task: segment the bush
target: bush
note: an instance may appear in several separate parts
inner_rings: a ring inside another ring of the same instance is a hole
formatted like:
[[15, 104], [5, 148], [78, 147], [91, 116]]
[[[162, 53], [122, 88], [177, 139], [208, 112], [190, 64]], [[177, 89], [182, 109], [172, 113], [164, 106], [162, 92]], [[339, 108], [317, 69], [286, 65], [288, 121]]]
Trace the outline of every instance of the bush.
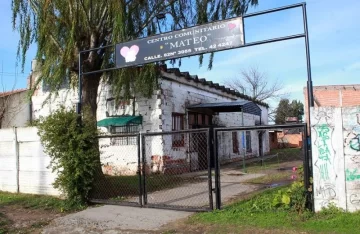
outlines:
[[95, 120], [85, 116], [81, 124], [77, 114], [74, 110], [67, 110], [62, 107], [46, 118], [42, 118], [38, 124], [40, 138], [46, 152], [51, 158], [50, 166], [53, 172], [57, 173], [57, 177], [53, 185], [63, 193], [71, 206], [76, 206], [85, 204], [95, 179], [100, 169], [101, 171], [97, 136], [98, 134]]
[[304, 175], [303, 168], [302, 167], [298, 168], [293, 168], [293, 172], [296, 172], [297, 175], [293, 175], [291, 178], [295, 180], [287, 190], [279, 190], [277, 194], [275, 196], [273, 202], [273, 206], [276, 207], [280, 207], [294, 210], [299, 213], [303, 213], [306, 209], [306, 200], [307, 202], [306, 191], [304, 185]]

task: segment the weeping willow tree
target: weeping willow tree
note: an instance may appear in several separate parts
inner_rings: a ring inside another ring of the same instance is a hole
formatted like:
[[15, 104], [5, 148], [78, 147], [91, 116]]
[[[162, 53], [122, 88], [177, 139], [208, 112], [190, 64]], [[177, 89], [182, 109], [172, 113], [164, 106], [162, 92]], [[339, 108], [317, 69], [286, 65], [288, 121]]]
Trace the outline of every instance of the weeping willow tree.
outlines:
[[[36, 59], [42, 61], [42, 76], [37, 80], [37, 84], [43, 80], [49, 85], [52, 94], [56, 92], [67, 77], [71, 83], [75, 88], [78, 82], [77, 74], [79, 70], [78, 57], [79, 51], [87, 50], [144, 37], [172, 30], [176, 30], [195, 25], [242, 15], [247, 11], [249, 6], [258, 5], [258, 0], [100, 0], [12, 0], [12, 16], [13, 28], [21, 33], [18, 49], [18, 57], [24, 70], [27, 52], [31, 44], [37, 44], [37, 52]], [[129, 98], [134, 92], [146, 96], [150, 95], [156, 86], [159, 70], [157, 64], [151, 64], [140, 67], [121, 69], [108, 75], [115, 91], [115, 95], [121, 95], [125, 98]], [[90, 72], [114, 66], [114, 50], [110, 48], [83, 53], [81, 57], [82, 66], [82, 72]], [[98, 74], [87, 75], [82, 78], [82, 93], [83, 105], [91, 106], [91, 114], [96, 117], [98, 87], [103, 74]], [[211, 54], [208, 66], [210, 70], [215, 56]], [[203, 56], [199, 55], [199, 65], [203, 64]], [[166, 16], [160, 19], [159, 15]], [[180, 66], [182, 60], [178, 60]], [[170, 61], [174, 64], [177, 61]]]

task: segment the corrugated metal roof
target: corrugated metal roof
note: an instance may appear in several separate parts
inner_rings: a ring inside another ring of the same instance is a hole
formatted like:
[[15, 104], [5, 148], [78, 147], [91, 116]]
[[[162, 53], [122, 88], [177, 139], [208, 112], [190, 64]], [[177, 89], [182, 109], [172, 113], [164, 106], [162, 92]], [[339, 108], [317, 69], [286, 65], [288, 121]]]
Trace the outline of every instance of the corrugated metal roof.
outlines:
[[228, 102], [210, 103], [204, 103], [192, 105], [188, 106], [187, 109], [209, 109], [214, 112], [242, 112], [260, 116], [261, 114], [261, 108], [255, 103], [251, 101], [243, 100], [239, 101]]

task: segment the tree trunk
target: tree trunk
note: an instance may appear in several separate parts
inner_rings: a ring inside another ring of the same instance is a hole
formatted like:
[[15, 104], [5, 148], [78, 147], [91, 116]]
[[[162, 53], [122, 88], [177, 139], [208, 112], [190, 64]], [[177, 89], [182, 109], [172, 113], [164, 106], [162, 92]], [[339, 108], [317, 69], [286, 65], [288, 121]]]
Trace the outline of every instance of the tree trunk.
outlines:
[[97, 120], [97, 103], [98, 89], [102, 73], [96, 73], [98, 74], [87, 75], [83, 77], [82, 86], [83, 84], [82, 93], [82, 98], [83, 96], [82, 102], [82, 106], [85, 107], [90, 107], [92, 117]]
[[[97, 105], [98, 89], [102, 73], [98, 73], [96, 74], [88, 75], [85, 77], [83, 77], [82, 88], [82, 107], [83, 105], [82, 112], [85, 115], [90, 115], [91, 119], [97, 120]], [[90, 191], [89, 196], [90, 199], [108, 199], [116, 197], [119, 195], [119, 192], [111, 181], [103, 174], [102, 169], [99, 146], [97, 141], [97, 146], [93, 147], [98, 150], [99, 157], [96, 163], [97, 165], [95, 171], [95, 173], [92, 190]]]

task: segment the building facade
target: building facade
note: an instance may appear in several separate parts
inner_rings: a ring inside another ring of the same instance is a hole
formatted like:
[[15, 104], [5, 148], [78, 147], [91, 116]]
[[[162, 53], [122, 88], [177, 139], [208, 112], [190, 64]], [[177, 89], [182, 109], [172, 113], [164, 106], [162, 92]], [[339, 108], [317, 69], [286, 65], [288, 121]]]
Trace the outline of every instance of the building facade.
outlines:
[[[159, 89], [154, 91], [153, 95], [149, 98], [135, 97], [129, 100], [116, 100], [111, 86], [104, 83], [100, 85], [98, 92], [98, 99], [97, 118], [99, 128], [107, 135], [115, 134], [120, 135], [151, 132], [166, 132], [186, 130], [197, 128], [220, 127], [264, 125], [268, 123], [268, 106], [264, 103], [254, 101], [249, 97], [209, 81], [181, 72], [177, 69], [167, 69], [162, 71], [159, 81]], [[149, 164], [149, 169], [154, 172], [166, 172], [168, 164], [180, 164], [184, 172], [200, 169], [201, 154], [199, 150], [189, 150], [189, 135], [183, 134], [152, 137], [148, 145], [146, 160]], [[138, 157], [137, 151], [138, 143], [136, 137], [119, 137], [115, 138], [99, 138], [101, 156], [104, 172], [113, 175], [129, 175], [136, 174]], [[219, 139], [219, 156], [222, 162], [234, 161], [243, 157], [255, 157], [259, 155], [259, 137], [256, 131], [240, 133], [222, 133]], [[74, 109], [78, 100], [76, 90], [65, 88], [61, 90], [56, 98], [51, 98], [44, 104], [49, 93], [44, 85], [34, 93], [32, 98], [33, 106], [33, 118], [37, 119], [41, 116], [47, 116], [61, 105]], [[234, 112], [209, 112], [208, 110], [194, 107], [204, 103], [211, 103], [227, 105], [231, 103], [236, 103], [240, 106], [245, 105], [252, 105], [257, 110], [256, 114], [235, 109]], [[269, 139], [268, 132], [265, 132], [261, 142], [264, 153], [269, 152]], [[35, 81], [38, 73], [34, 64], [32, 81]], [[239, 150], [246, 142], [246, 151]]]
[[27, 125], [31, 120], [31, 104], [27, 95], [27, 89], [18, 89], [20, 90], [15, 90], [8, 92], [0, 92], [0, 128], [23, 127]]

